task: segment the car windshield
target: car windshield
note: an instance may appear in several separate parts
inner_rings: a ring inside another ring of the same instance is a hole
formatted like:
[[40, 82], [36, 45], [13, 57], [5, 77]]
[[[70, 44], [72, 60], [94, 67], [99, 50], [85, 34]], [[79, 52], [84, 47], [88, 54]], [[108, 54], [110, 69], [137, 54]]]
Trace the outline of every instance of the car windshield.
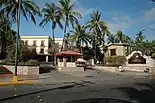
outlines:
[[0, 103], [155, 103], [155, 53], [155, 0], [0, 0]]

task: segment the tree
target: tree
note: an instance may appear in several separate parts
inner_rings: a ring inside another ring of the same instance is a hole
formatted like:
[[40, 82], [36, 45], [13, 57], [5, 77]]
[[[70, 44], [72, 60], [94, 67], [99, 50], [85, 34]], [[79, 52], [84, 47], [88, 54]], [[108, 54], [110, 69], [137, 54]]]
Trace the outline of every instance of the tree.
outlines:
[[117, 31], [116, 36], [116, 42], [119, 43], [125, 43], [126, 35], [122, 33], [124, 32], [121, 31]]
[[108, 30], [108, 28], [105, 22], [103, 21], [101, 21], [101, 11], [100, 13], [97, 9], [97, 11], [93, 11], [90, 15], [91, 16], [91, 20], [87, 22], [87, 26], [92, 34], [94, 36], [92, 37], [96, 39], [96, 43], [100, 45], [103, 44], [104, 44], [104, 38], [107, 34], [107, 37], [110, 33]]
[[92, 43], [93, 47], [95, 51], [95, 60], [96, 58], [96, 50], [97, 50], [96, 46], [103, 45], [104, 45], [104, 39], [105, 35], [109, 35], [110, 33], [108, 30], [108, 28], [104, 21], [101, 21], [101, 11], [100, 13], [97, 9], [97, 11], [93, 11], [90, 15], [91, 16], [91, 20], [87, 22], [87, 28], [88, 26], [90, 33], [91, 31]]
[[20, 28], [19, 30], [20, 24], [20, 14], [21, 12], [27, 21], [29, 16], [30, 17], [32, 21], [36, 24], [36, 21], [34, 15], [38, 14], [39, 15], [40, 15], [40, 11], [38, 5], [33, 2], [29, 0], [8, 0], [4, 3], [4, 0], [2, 0], [0, 3], [0, 4], [4, 4], [1, 7], [2, 7], [1, 12], [5, 13], [6, 15], [6, 16], [10, 17], [14, 20], [16, 21], [17, 26], [17, 30], [16, 45], [15, 61], [15, 73], [14, 80], [17, 81], [17, 73], [18, 57], [18, 48], [19, 40], [18, 42], [19, 34]]
[[[1, 12], [4, 12], [7, 16], [12, 18], [13, 20], [17, 21], [17, 11], [19, 8], [20, 6], [21, 11], [20, 9], [20, 14], [21, 12], [27, 21], [29, 17], [30, 19], [31, 17], [31, 20], [36, 24], [35, 16], [33, 15], [40, 15], [40, 10], [38, 5], [32, 1], [28, 0], [11, 0], [6, 0], [5, 3], [3, 1], [5, 0], [2, 0], [1, 3], [3, 3], [3, 7], [2, 5], [1, 9], [2, 7]], [[19, 1], [20, 1], [20, 5], [19, 2]]]
[[74, 30], [70, 31], [73, 35], [71, 35], [71, 39], [74, 41], [76, 41], [76, 46], [79, 47], [80, 47], [82, 53], [82, 48], [83, 48], [85, 43], [87, 46], [90, 40], [90, 38], [88, 37], [90, 37], [88, 33], [86, 33], [86, 27], [84, 26], [82, 26], [79, 24], [78, 23]]
[[142, 32], [141, 30], [137, 35], [136, 40], [135, 42], [138, 43], [144, 42], [143, 41], [145, 37]]
[[1, 13], [0, 14], [0, 59], [5, 59], [6, 55], [6, 50], [8, 46], [12, 45], [12, 44], [14, 41], [16, 32], [11, 29], [11, 24], [9, 20]]
[[[31, 59], [35, 60], [37, 56], [37, 54], [36, 49], [32, 47], [27, 47], [29, 46], [25, 45], [23, 41], [19, 40], [19, 42], [20, 50], [18, 52], [19, 56], [18, 54], [18, 59], [20, 62], [23, 61], [27, 61]], [[8, 47], [7, 50], [7, 55], [8, 53], [7, 58], [8, 61], [13, 61], [14, 63], [15, 56], [14, 55], [16, 51], [15, 48], [16, 44], [14, 43], [13, 42], [12, 46]]]
[[[65, 21], [64, 26], [64, 37], [66, 34], [67, 26], [68, 28], [71, 23], [72, 27], [74, 27], [74, 24], [78, 24], [78, 20], [77, 17], [78, 17], [82, 18], [81, 14], [77, 12], [73, 11], [73, 9], [75, 6], [75, 4], [71, 4], [70, 0], [61, 0], [59, 1], [60, 5], [61, 11], [63, 15], [64, 23]], [[65, 41], [63, 38], [63, 44], [61, 50], [64, 49], [65, 45], [64, 41]]]
[[54, 58], [55, 52], [55, 29], [57, 25], [62, 29], [63, 27], [60, 20], [62, 19], [62, 15], [60, 11], [60, 8], [56, 7], [54, 3], [51, 4], [51, 5], [47, 3], [46, 5], [45, 3], [45, 6], [42, 10], [44, 16], [43, 19], [39, 25], [43, 27], [48, 23], [51, 22], [52, 24], [52, 30], [53, 38], [52, 38], [54, 45], [53, 44], [54, 47], [53, 56]]
[[114, 34], [110, 34], [108, 37], [108, 41], [107, 39], [109, 45], [110, 42], [111, 43], [115, 43], [116, 41], [116, 36]]

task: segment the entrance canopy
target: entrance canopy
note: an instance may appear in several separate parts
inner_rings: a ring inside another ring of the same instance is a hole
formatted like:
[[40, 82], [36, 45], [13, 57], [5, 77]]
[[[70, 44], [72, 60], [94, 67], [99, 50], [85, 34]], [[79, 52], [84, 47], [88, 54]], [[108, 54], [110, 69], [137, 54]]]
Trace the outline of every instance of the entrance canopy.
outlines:
[[72, 51], [68, 51], [70, 50], [66, 51], [63, 51], [60, 53], [55, 54], [56, 57], [60, 57], [69, 56], [82, 56], [82, 54], [78, 52]]

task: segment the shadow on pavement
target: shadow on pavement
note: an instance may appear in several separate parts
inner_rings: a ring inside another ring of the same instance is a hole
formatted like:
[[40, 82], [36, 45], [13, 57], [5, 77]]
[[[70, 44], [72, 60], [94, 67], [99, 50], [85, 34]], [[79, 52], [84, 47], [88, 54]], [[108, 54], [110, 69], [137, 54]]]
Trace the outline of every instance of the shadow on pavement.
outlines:
[[[88, 81], [83, 81], [82, 83], [70, 82], [73, 83], [69, 85], [69, 84], [65, 86], [62, 86], [54, 88], [48, 89], [40, 90], [33, 92], [26, 93], [17, 95], [18, 96], [14, 96], [5, 98], [1, 98], [0, 101], [0, 102], [3, 101], [9, 100], [21, 97], [28, 96], [41, 93], [50, 92], [51, 91], [60, 89], [61, 90], [68, 89], [80, 86], [81, 87], [86, 86], [92, 83], [88, 83]], [[46, 88], [46, 87], [45, 86], [45, 88]]]
[[70, 101], [66, 103], [134, 103], [129, 101], [117, 99], [109, 98], [93, 98], [89, 99], [77, 100]]
[[48, 73], [52, 71], [56, 71], [56, 68], [54, 67], [40, 67], [39, 70], [39, 74]]
[[114, 88], [120, 90], [127, 94], [127, 95], [129, 98], [130, 99], [136, 101], [138, 102], [136, 103], [155, 103], [155, 82], [153, 79], [151, 82], [147, 83], [136, 83], [134, 84], [138, 86], [132, 87], [128, 87]]

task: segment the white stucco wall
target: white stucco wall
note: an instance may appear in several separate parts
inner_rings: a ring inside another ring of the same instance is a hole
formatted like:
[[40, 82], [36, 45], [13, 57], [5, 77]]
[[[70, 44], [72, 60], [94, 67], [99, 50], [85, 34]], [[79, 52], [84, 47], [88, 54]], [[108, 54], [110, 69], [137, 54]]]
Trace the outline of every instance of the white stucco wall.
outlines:
[[108, 55], [109, 57], [111, 53], [110, 52], [111, 49], [116, 49], [116, 55], [119, 56], [125, 56], [125, 47], [123, 46], [118, 46], [120, 45], [116, 46], [118, 45], [112, 45], [108, 47]]
[[[18, 66], [17, 69], [17, 74], [28, 75], [39, 75], [39, 66]], [[13, 66], [8, 65], [4, 65], [2, 66], [6, 68], [14, 74], [15, 74], [15, 67]]]
[[38, 54], [39, 54], [42, 47], [41, 46], [41, 41], [44, 41], [44, 47], [43, 45], [44, 50], [44, 54], [48, 54], [49, 42], [49, 37], [47, 36], [21, 36], [21, 40], [25, 41], [23, 42], [28, 41], [28, 46], [33, 46], [33, 41], [36, 41], [36, 50]]
[[[41, 48], [44, 48], [44, 54], [48, 54], [49, 44], [49, 36], [21, 36], [21, 38], [20, 36], [21, 40], [25, 41], [23, 42], [28, 41], [28, 46], [33, 46], [33, 41], [36, 41], [36, 50], [39, 55]], [[63, 38], [55, 38], [55, 43], [58, 43], [59, 44], [59, 48], [61, 48], [63, 42]], [[44, 47], [41, 47], [41, 41], [44, 41]]]

